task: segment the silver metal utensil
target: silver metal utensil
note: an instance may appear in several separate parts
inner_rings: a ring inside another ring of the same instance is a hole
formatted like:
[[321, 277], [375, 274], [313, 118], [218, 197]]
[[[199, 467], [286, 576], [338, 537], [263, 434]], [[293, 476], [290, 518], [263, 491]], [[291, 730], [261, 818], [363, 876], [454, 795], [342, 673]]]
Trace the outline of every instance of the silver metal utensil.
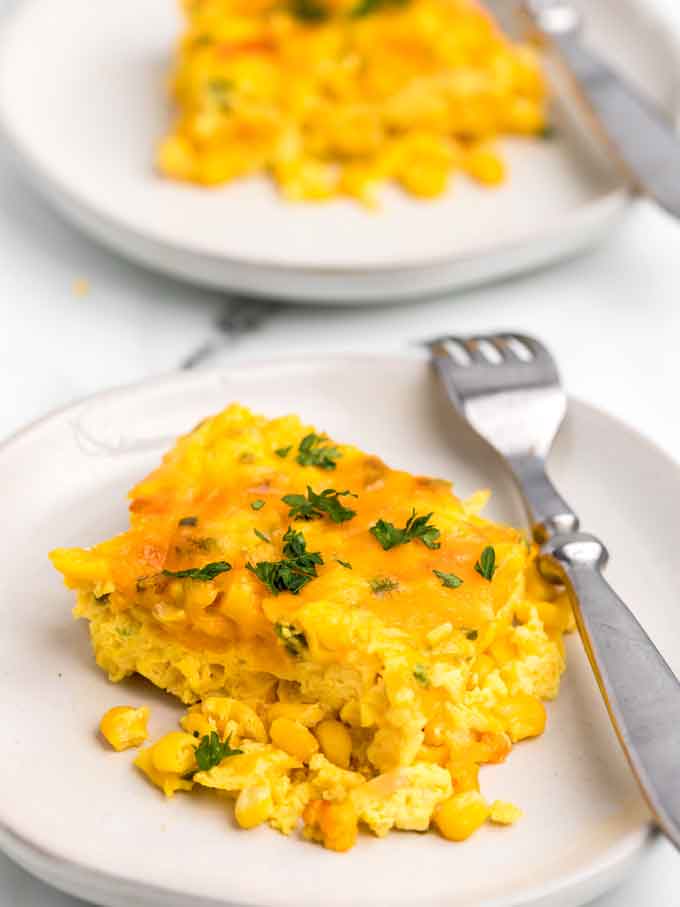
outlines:
[[[634, 188], [652, 198], [671, 214], [680, 218], [680, 141], [673, 124], [666, 116], [640, 94], [628, 81], [588, 48], [582, 39], [581, 16], [570, 0], [522, 0], [520, 10], [532, 33], [545, 47], [571, 85], [589, 117], [595, 132], [600, 134], [620, 168]], [[488, 0], [495, 13], [505, 0]], [[507, 17], [508, 10], [504, 7], [503, 14]]]
[[632, 613], [601, 575], [608, 558], [605, 546], [596, 537], [579, 531], [579, 520], [554, 487], [546, 474], [546, 459], [566, 411], [566, 400], [552, 355], [535, 339], [520, 335], [500, 334], [486, 337], [437, 339], [428, 343], [436, 372], [453, 406], [483, 440], [501, 456], [510, 469], [523, 496], [530, 517], [533, 535], [540, 547], [539, 569], [548, 580], [567, 586], [581, 636], [617, 734], [644, 795], [662, 831], [680, 849], [680, 683]]

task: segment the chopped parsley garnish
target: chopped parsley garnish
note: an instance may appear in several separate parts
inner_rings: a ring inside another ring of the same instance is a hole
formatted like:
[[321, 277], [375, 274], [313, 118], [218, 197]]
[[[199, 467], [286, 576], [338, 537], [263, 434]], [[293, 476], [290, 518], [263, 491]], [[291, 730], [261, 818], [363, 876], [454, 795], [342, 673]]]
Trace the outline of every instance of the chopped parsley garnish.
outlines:
[[209, 735], [204, 735], [195, 751], [196, 762], [199, 771], [208, 771], [212, 768], [220, 764], [222, 760], [228, 757], [242, 754], [243, 750], [231, 748], [230, 743], [231, 735], [223, 742], [220, 741], [219, 735], [215, 731], [211, 731]]
[[315, 493], [310, 486], [307, 486], [307, 496], [299, 494], [287, 494], [281, 500], [290, 507], [289, 515], [292, 519], [301, 520], [313, 520], [326, 515], [335, 523], [340, 523], [350, 520], [356, 515], [355, 511], [344, 506], [339, 499], [346, 496], [357, 497], [353, 493], [347, 490], [340, 492], [333, 489], [326, 489], [319, 494]]
[[326, 470], [332, 470], [336, 468], [336, 460], [341, 457], [341, 452], [334, 446], [324, 446], [324, 442], [328, 440], [326, 437], [311, 433], [304, 437], [299, 445], [298, 452], [296, 459], [297, 463], [303, 466], [314, 466]]
[[198, 517], [194, 516], [186, 516], [179, 520], [178, 525], [181, 527], [195, 527], [198, 522]]
[[432, 513], [416, 517], [416, 512], [414, 508], [404, 528], [397, 528], [392, 524], [381, 519], [375, 525], [371, 527], [370, 531], [381, 545], [384, 550], [388, 550], [402, 544], [406, 544], [418, 538], [428, 549], [438, 549], [440, 545], [439, 541], [440, 531], [429, 523]]
[[441, 571], [435, 569], [433, 572], [441, 581], [443, 586], [453, 589], [457, 589], [463, 584], [463, 580], [454, 574]]
[[228, 110], [230, 105], [230, 96], [234, 86], [232, 81], [224, 78], [214, 78], [207, 82], [206, 89], [209, 97], [215, 105], [224, 111]]
[[308, 648], [308, 643], [304, 633], [298, 630], [291, 624], [279, 622], [274, 625], [275, 633], [284, 646], [287, 652], [293, 657], [300, 657], [304, 650]]
[[374, 595], [379, 596], [392, 592], [399, 588], [399, 582], [389, 577], [375, 577], [368, 582]]
[[538, 134], [539, 138], [548, 141], [552, 140], [556, 137], [557, 131], [553, 124], [546, 124], [541, 130]]
[[468, 640], [473, 641], [477, 640], [479, 633], [475, 628], [470, 630], [466, 631], [465, 635]]
[[352, 10], [350, 14], [352, 18], [359, 18], [379, 11], [386, 8], [404, 6], [410, 1], [408, 0], [360, 0]]
[[300, 20], [308, 22], [321, 22], [328, 18], [328, 11], [320, 0], [291, 0], [290, 4], [290, 8], [293, 15]]
[[109, 603], [111, 593], [105, 593], [99, 596], [94, 595], [94, 599], [97, 604], [104, 605]]
[[281, 592], [286, 591], [296, 594], [308, 583], [317, 576], [316, 567], [324, 563], [322, 556], [319, 552], [307, 552], [304, 536], [290, 527], [283, 538], [283, 559], [277, 562], [263, 561], [256, 564], [247, 563], [246, 568], [252, 572], [263, 584], [267, 586], [273, 595], [277, 595]]
[[418, 683], [425, 687], [429, 686], [430, 681], [425, 667], [420, 663], [415, 665], [413, 672], [414, 677]]
[[352, 564], [346, 561], [336, 558], [336, 562], [346, 569], [353, 569]]
[[290, 446], [279, 448], [274, 451], [276, 455], [281, 458], [286, 458], [292, 448], [292, 444]]
[[306, 557], [312, 559], [312, 564], [324, 564], [320, 554], [307, 554], [306, 549], [306, 541], [302, 533], [296, 531], [289, 527], [283, 538], [283, 554], [291, 558], [301, 558]]
[[[326, 20], [331, 16], [327, 0], [290, 0], [289, 8], [296, 18], [309, 23], [318, 23]], [[379, 11], [385, 8], [405, 6], [410, 0], [357, 0], [356, 4], [351, 8], [348, 14], [351, 18], [359, 18]]]
[[262, 509], [265, 505], [265, 501], [261, 499], [259, 499], [250, 503], [252, 504], [250, 505], [253, 510], [258, 511]]
[[475, 565], [475, 571], [487, 581], [491, 582], [496, 570], [496, 562], [495, 551], [492, 546], [487, 546], [483, 550], [479, 559]]
[[255, 535], [262, 540], [270, 544], [271, 544], [271, 539], [255, 527], [254, 531]]
[[217, 549], [217, 543], [216, 539], [208, 537], [196, 537], [188, 540], [188, 544], [193, 548], [200, 551], [207, 552]]
[[232, 569], [230, 564], [224, 561], [209, 563], [199, 568], [191, 568], [178, 571], [163, 570], [161, 575], [176, 578], [207, 582], [213, 580], [219, 575]]

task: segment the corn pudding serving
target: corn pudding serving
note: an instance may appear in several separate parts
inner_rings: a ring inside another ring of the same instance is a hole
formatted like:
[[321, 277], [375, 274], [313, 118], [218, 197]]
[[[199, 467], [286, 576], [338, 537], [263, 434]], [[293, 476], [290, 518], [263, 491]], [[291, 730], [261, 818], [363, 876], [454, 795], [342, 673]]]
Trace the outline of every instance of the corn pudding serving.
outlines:
[[[487, 802], [480, 790], [479, 766], [505, 761], [515, 743], [542, 734], [547, 716], [543, 700], [555, 698], [564, 666], [563, 634], [574, 626], [569, 604], [559, 588], [544, 583], [535, 567], [536, 552], [519, 531], [479, 517], [486, 493], [464, 501], [455, 496], [449, 482], [391, 469], [377, 457], [327, 438], [292, 416], [269, 420], [235, 404], [180, 439], [158, 468], [131, 490], [129, 530], [90, 549], [57, 549], [50, 558], [77, 594], [75, 616], [88, 619], [96, 660], [114, 683], [137, 672], [188, 705], [180, 726], [139, 752], [134, 764], [165, 794], [209, 788], [233, 801], [236, 823], [247, 829], [265, 822], [286, 834], [302, 828], [304, 836], [340, 852], [352, 847], [361, 826], [381, 837], [394, 828], [424, 832], [432, 826], [448, 840], [462, 841], [488, 821], [511, 825], [521, 813], [511, 802]], [[102, 717], [101, 733], [118, 750], [145, 742], [147, 709], [119, 706]]]
[[496, 185], [505, 179], [505, 164], [493, 140], [502, 135], [539, 135], [546, 127], [546, 84], [536, 52], [530, 46], [511, 42], [476, 0], [182, 0], [186, 23], [171, 81], [177, 116], [171, 131], [160, 145], [157, 161], [161, 174], [211, 187], [253, 174], [267, 173], [288, 200], [317, 200], [349, 195], [371, 206], [381, 184], [392, 181], [414, 196], [431, 197], [444, 193], [453, 174], [463, 172], [482, 184]]

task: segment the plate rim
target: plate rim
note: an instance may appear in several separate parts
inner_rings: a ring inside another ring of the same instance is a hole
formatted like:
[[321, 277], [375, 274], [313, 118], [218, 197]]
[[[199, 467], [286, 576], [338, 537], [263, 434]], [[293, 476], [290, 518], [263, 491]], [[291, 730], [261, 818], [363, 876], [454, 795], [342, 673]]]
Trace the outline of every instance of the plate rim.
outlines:
[[[355, 265], [320, 261], [313, 264], [295, 263], [249, 254], [219, 253], [200, 248], [189, 241], [179, 242], [112, 215], [103, 207], [77, 191], [52, 172], [20, 138], [13, 126], [10, 108], [0, 93], [0, 132], [13, 152], [18, 164], [38, 190], [70, 220], [100, 241], [126, 255], [162, 271], [187, 276], [191, 266], [159, 262], [160, 257], [185, 256], [212, 268], [263, 270], [272, 275], [329, 278], [347, 275], [376, 278], [386, 275], [430, 274], [444, 268], [465, 268], [489, 255], [499, 259], [521, 258], [522, 249], [540, 244], [550, 248], [558, 239], [575, 232], [587, 233], [593, 219], [609, 223], [621, 219], [636, 195], [622, 180], [608, 192], [572, 209], [559, 221], [521, 238], [462, 253], [445, 252], [403, 264], [378, 261]], [[652, 30], [667, 47], [670, 78], [676, 85], [676, 96], [673, 101], [676, 117], [680, 115], [680, 40], [668, 24], [669, 17], [658, 4], [645, 4], [638, 0], [630, 0], [650, 24]], [[24, 0], [10, 14], [0, 29], [0, 65], [11, 47], [13, 32], [21, 27], [23, 17], [45, 0]], [[556, 253], [534, 254], [538, 264], [566, 256], [568, 252]], [[525, 269], [531, 265], [519, 263], [513, 268], [506, 263], [496, 267], [504, 273]], [[206, 277], [204, 283], [221, 286], [224, 281]], [[592, 244], [593, 237], [582, 241], [581, 246]], [[580, 245], [572, 240], [572, 253]], [[134, 248], [143, 242], [145, 251]]]
[[[187, 897], [199, 907], [237, 907], [236, 902], [193, 893], [112, 873], [87, 863], [80, 863], [33, 841], [0, 816], [0, 845], [6, 854], [30, 873], [59, 889], [77, 897], [102, 898], [97, 902], [115, 907], [125, 907], [130, 897], [144, 897], [146, 903], [167, 907], [185, 907]], [[99, 391], [52, 410], [22, 427], [0, 442], [0, 470], [5, 453], [84, 407], [149, 390], [182, 385], [186, 382], [214, 381], [226, 378], [235, 371], [292, 366], [297, 369], [349, 365], [358, 362], [392, 361], [395, 365], [414, 362], [426, 364], [428, 357], [425, 351], [417, 349], [376, 353], [340, 352], [306, 357], [304, 361], [289, 354], [241, 359], [230, 365], [188, 372], [175, 371]], [[528, 890], [522, 902], [523, 907], [548, 905], [549, 899], [589, 885], [588, 892], [602, 893], [615, 885], [660, 837], [650, 822], [644, 822], [623, 835], [603, 853], [585, 866]], [[569, 397], [569, 404], [610, 423], [644, 449], [648, 455], [662, 459], [677, 475], [680, 487], [680, 463], [655, 442], [618, 417], [575, 397]], [[514, 907], [518, 902], [501, 895], [485, 902], [481, 907]], [[440, 907], [440, 903], [423, 899], [420, 907]], [[559, 901], [566, 905], [582, 901]]]

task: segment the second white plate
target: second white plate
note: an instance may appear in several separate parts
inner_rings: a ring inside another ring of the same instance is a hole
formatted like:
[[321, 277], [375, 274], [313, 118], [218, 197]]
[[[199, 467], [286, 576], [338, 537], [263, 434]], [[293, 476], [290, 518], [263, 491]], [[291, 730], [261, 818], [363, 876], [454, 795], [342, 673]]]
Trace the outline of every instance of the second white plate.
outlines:
[[[137, 0], [93, 4], [91, 0], [25, 0], [5, 28], [0, 48], [0, 125], [34, 184], [70, 219], [108, 246], [139, 262], [190, 281], [234, 291], [309, 302], [397, 301], [492, 279], [545, 264], [576, 253], [605, 235], [626, 209], [631, 199], [609, 166], [574, 122], [561, 128], [559, 138], [552, 141], [508, 141], [505, 147], [513, 175], [507, 185], [497, 190], [482, 189], [461, 178], [441, 200], [419, 202], [390, 191], [380, 212], [371, 213], [350, 202], [296, 205], [281, 200], [265, 180], [251, 179], [214, 191], [163, 181], [153, 170], [154, 146], [169, 124], [166, 80], [181, 25], [172, 0], [145, 0], [143, 15]], [[586, 13], [588, 40], [673, 115], [679, 83], [680, 58], [665, 26], [642, 0], [578, 0]]]

